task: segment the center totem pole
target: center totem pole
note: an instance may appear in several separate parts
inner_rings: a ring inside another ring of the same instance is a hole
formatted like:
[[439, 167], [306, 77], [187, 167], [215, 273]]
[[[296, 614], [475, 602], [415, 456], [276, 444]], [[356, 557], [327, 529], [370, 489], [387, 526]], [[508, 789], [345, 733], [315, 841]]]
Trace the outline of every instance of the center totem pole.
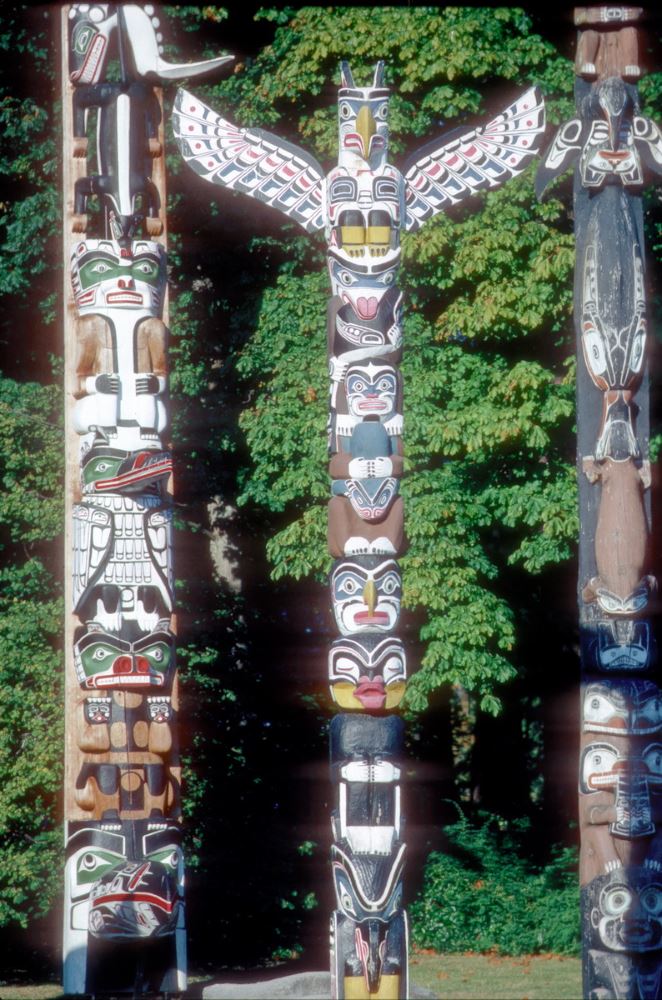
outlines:
[[186, 989], [186, 950], [181, 839], [180, 770], [176, 728], [178, 704], [173, 597], [171, 459], [167, 438], [167, 338], [164, 137], [160, 81], [192, 76], [220, 67], [232, 56], [189, 65], [167, 63], [161, 56], [159, 25], [153, 7], [128, 4], [77, 4], [62, 8], [62, 54], [65, 374], [67, 391], [65, 508], [69, 526], [65, 577], [70, 612], [66, 628], [66, 668], [64, 990], [69, 995], [121, 991], [134, 995]]
[[377, 62], [370, 87], [357, 86], [347, 63], [342, 64], [338, 102], [339, 140], [338, 164], [327, 175], [311, 154], [259, 128], [238, 128], [183, 89], [175, 99], [174, 130], [184, 159], [204, 180], [247, 194], [280, 210], [311, 233], [324, 231], [331, 288], [327, 314], [328, 364], [330, 379], [328, 437], [332, 496], [328, 506], [328, 543], [333, 562], [331, 584], [333, 612], [339, 635], [328, 652], [330, 693], [340, 710], [330, 725], [331, 776], [337, 790], [337, 806], [332, 815], [332, 866], [337, 905], [331, 919], [332, 994], [333, 998], [397, 1000], [408, 995], [408, 930], [401, 889], [405, 850], [401, 787], [404, 723], [396, 713], [406, 686], [405, 650], [397, 635], [403, 586], [397, 558], [405, 549], [403, 502], [398, 493], [403, 470], [402, 359], [402, 295], [397, 286], [401, 233], [415, 231], [427, 220], [479, 190], [493, 189], [523, 170], [534, 155], [544, 127], [544, 109], [538, 90], [530, 89], [484, 127], [459, 129], [419, 150], [401, 172], [388, 162], [388, 104], [383, 63]]
[[644, 10], [632, 7], [575, 8], [574, 17], [578, 32], [575, 68], [576, 117], [561, 126], [538, 171], [537, 188], [541, 197], [552, 180], [574, 166], [574, 222], [576, 239], [575, 320], [577, 339], [577, 452], [580, 526], [578, 595], [582, 677], [579, 800], [584, 997], [659, 998], [662, 993], [662, 695], [658, 687], [650, 535], [651, 525], [644, 227], [642, 193], [645, 184], [662, 176], [662, 134], [656, 124], [640, 114], [637, 82], [642, 73], [640, 26]]

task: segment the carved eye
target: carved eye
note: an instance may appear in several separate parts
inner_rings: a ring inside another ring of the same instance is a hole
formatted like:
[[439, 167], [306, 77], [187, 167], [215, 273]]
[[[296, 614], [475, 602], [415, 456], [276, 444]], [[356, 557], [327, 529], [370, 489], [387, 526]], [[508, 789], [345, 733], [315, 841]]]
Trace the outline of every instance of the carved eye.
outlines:
[[92, 655], [92, 659], [99, 661], [103, 661], [108, 657], [112, 655], [110, 651], [102, 647], [97, 647], [94, 651]]
[[149, 651], [150, 655], [155, 661], [160, 662], [164, 659], [164, 653], [161, 647], [157, 647], [154, 649]]
[[343, 674], [352, 677], [358, 678], [360, 672], [360, 668], [358, 664], [347, 656], [339, 656], [335, 661], [333, 665], [334, 672], [337, 674]]
[[602, 902], [602, 908], [605, 913], [610, 916], [617, 916], [621, 915], [627, 910], [631, 903], [632, 897], [630, 890], [625, 887], [615, 887], [605, 893]]
[[82, 867], [90, 871], [97, 867], [98, 859], [92, 854], [87, 853], [82, 857], [81, 862]]
[[356, 913], [351, 896], [349, 894], [346, 890], [342, 889], [341, 888], [340, 899], [342, 909], [352, 916], [356, 916]]
[[374, 114], [375, 119], [386, 121], [388, 118], [388, 112], [389, 110], [388, 103], [384, 103], [375, 109]]
[[388, 573], [382, 581], [379, 588], [383, 594], [389, 596], [395, 593], [399, 589], [400, 583], [398, 576], [394, 573]]
[[385, 393], [395, 392], [395, 387], [394, 383], [392, 379], [388, 377], [383, 377], [378, 384], [378, 388], [380, 392]]
[[103, 461], [99, 461], [95, 466], [96, 472], [104, 472], [111, 468], [110, 463]]
[[338, 278], [341, 283], [347, 286], [354, 284], [357, 280], [355, 276], [350, 272], [345, 270], [338, 271]]
[[112, 270], [112, 269], [108, 263], [102, 261], [98, 261], [92, 266], [91, 270], [95, 273], [100, 274], [104, 274]]
[[641, 893], [640, 899], [643, 907], [650, 916], [658, 917], [662, 912], [662, 893], [659, 886], [650, 886]]
[[144, 274], [153, 276], [156, 273], [157, 269], [154, 264], [147, 261], [143, 261], [134, 265], [133, 270]]
[[614, 708], [610, 701], [605, 697], [594, 693], [591, 697], [586, 699], [584, 713], [585, 721], [597, 723], [607, 723], [614, 715]]
[[360, 590], [360, 586], [356, 580], [353, 577], [349, 576], [340, 580], [338, 590], [350, 596], [355, 594]]
[[386, 685], [394, 678], [403, 674], [403, 663], [399, 656], [390, 656], [384, 665], [383, 672], [384, 681]]
[[379, 276], [377, 280], [381, 284], [388, 286], [392, 284], [395, 279], [395, 270], [390, 270]]
[[345, 102], [341, 102], [339, 106], [339, 112], [341, 119], [346, 120], [350, 118], [353, 114], [352, 109], [350, 104]]
[[586, 751], [582, 764], [582, 791], [586, 793], [594, 791], [602, 787], [613, 787], [613, 773], [618, 757], [617, 750], [608, 744], [592, 744]]
[[357, 379], [352, 382], [350, 391], [354, 393], [360, 393], [365, 392], [366, 384], [362, 379]]
[[645, 749], [642, 755], [644, 761], [650, 773], [658, 776], [662, 775], [662, 745], [657, 743], [651, 745]]

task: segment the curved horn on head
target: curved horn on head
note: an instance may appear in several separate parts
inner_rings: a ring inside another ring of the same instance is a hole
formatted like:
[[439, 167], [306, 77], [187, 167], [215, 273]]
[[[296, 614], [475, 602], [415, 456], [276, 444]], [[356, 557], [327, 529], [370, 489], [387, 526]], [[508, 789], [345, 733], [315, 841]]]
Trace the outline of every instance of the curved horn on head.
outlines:
[[375, 66], [372, 87], [375, 88], [380, 88], [384, 87], [384, 60], [379, 60]]
[[355, 86], [351, 70], [348, 62], [344, 60], [340, 63], [341, 81], [341, 87], [354, 88]]

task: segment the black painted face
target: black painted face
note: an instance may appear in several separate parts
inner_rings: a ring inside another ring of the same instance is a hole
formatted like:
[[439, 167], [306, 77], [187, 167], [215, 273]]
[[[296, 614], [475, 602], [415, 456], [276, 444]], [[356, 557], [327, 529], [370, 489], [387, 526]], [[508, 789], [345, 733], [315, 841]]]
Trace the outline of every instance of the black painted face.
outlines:
[[612, 620], [597, 622], [597, 635], [592, 645], [596, 667], [607, 672], [617, 672], [643, 671], [652, 666], [654, 658], [654, 641], [648, 621]]
[[402, 699], [406, 683], [406, 665], [404, 648], [400, 639], [366, 635], [358, 638], [345, 638], [336, 640], [329, 650], [329, 679], [334, 700], [343, 708], [377, 711], [396, 707]]
[[583, 726], [585, 731], [621, 735], [651, 735], [659, 732], [662, 727], [662, 695], [657, 685], [647, 680], [605, 680], [586, 685], [583, 698]]
[[590, 915], [590, 946], [606, 948], [612, 951], [642, 953], [660, 950], [662, 946], [662, 883], [659, 872], [653, 872], [644, 867], [628, 867], [594, 879], [583, 893], [587, 897], [585, 905]]
[[615, 744], [604, 742], [593, 742], [585, 748], [582, 757], [580, 779], [580, 792], [586, 795], [603, 790], [613, 791], [618, 819], [609, 826], [613, 834], [629, 839], [652, 835], [655, 831], [651, 798], [651, 794], [659, 792], [662, 787], [662, 744], [656, 742], [645, 744], [642, 748], [630, 747], [622, 753]]

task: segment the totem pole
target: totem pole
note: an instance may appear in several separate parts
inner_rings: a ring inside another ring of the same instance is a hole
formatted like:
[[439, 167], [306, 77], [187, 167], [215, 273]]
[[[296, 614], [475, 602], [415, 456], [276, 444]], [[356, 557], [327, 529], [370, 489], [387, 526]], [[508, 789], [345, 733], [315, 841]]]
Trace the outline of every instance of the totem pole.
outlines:
[[175, 102], [174, 129], [183, 157], [205, 180], [242, 192], [279, 209], [311, 233], [324, 229], [332, 293], [327, 318], [330, 401], [328, 435], [332, 497], [328, 509], [328, 546], [334, 560], [331, 577], [333, 613], [340, 636], [329, 651], [329, 678], [333, 699], [340, 709], [330, 726], [331, 775], [337, 790], [337, 807], [332, 814], [332, 863], [337, 905], [331, 920], [332, 996], [339, 998], [398, 998], [408, 996], [408, 920], [402, 904], [402, 875], [405, 851], [401, 791], [404, 723], [395, 713], [406, 685], [405, 652], [398, 634], [402, 585], [397, 556], [404, 551], [403, 502], [398, 494], [403, 468], [402, 427], [402, 296], [397, 287], [401, 231], [416, 231], [427, 219], [478, 190], [496, 187], [525, 168], [544, 128], [544, 108], [537, 90], [529, 90], [487, 125], [434, 141], [416, 154], [402, 173], [388, 162], [388, 101], [383, 62], [377, 64], [370, 87], [356, 87], [349, 66], [343, 62], [338, 100], [339, 162], [327, 175], [312, 155], [259, 128], [238, 128], [182, 89]]
[[199, 75], [224, 64], [231, 56], [191, 65], [169, 64], [161, 58], [154, 7], [126, 4], [78, 4], [62, 10], [64, 164], [66, 432], [67, 468], [66, 500], [70, 542], [66, 576], [71, 612], [67, 623], [65, 797], [64, 991], [68, 994], [120, 991], [139, 993], [183, 990], [186, 985], [186, 954], [181, 839], [180, 768], [177, 740], [178, 689], [175, 659], [171, 522], [171, 455], [167, 446], [167, 370], [165, 198], [162, 109], [158, 80]]
[[577, 116], [560, 127], [539, 169], [536, 188], [541, 197], [550, 182], [574, 164], [574, 208], [576, 243], [575, 314], [578, 359], [577, 411], [580, 530], [578, 591], [582, 673], [579, 808], [581, 839], [580, 870], [585, 997], [654, 998], [662, 995], [662, 826], [662, 699], [657, 682], [652, 600], [655, 583], [651, 570], [648, 438], [648, 394], [642, 188], [647, 181], [662, 174], [662, 133], [652, 121], [640, 115], [636, 82], [641, 74], [638, 31], [642, 8], [596, 7], [574, 9], [578, 32], [575, 91]]

